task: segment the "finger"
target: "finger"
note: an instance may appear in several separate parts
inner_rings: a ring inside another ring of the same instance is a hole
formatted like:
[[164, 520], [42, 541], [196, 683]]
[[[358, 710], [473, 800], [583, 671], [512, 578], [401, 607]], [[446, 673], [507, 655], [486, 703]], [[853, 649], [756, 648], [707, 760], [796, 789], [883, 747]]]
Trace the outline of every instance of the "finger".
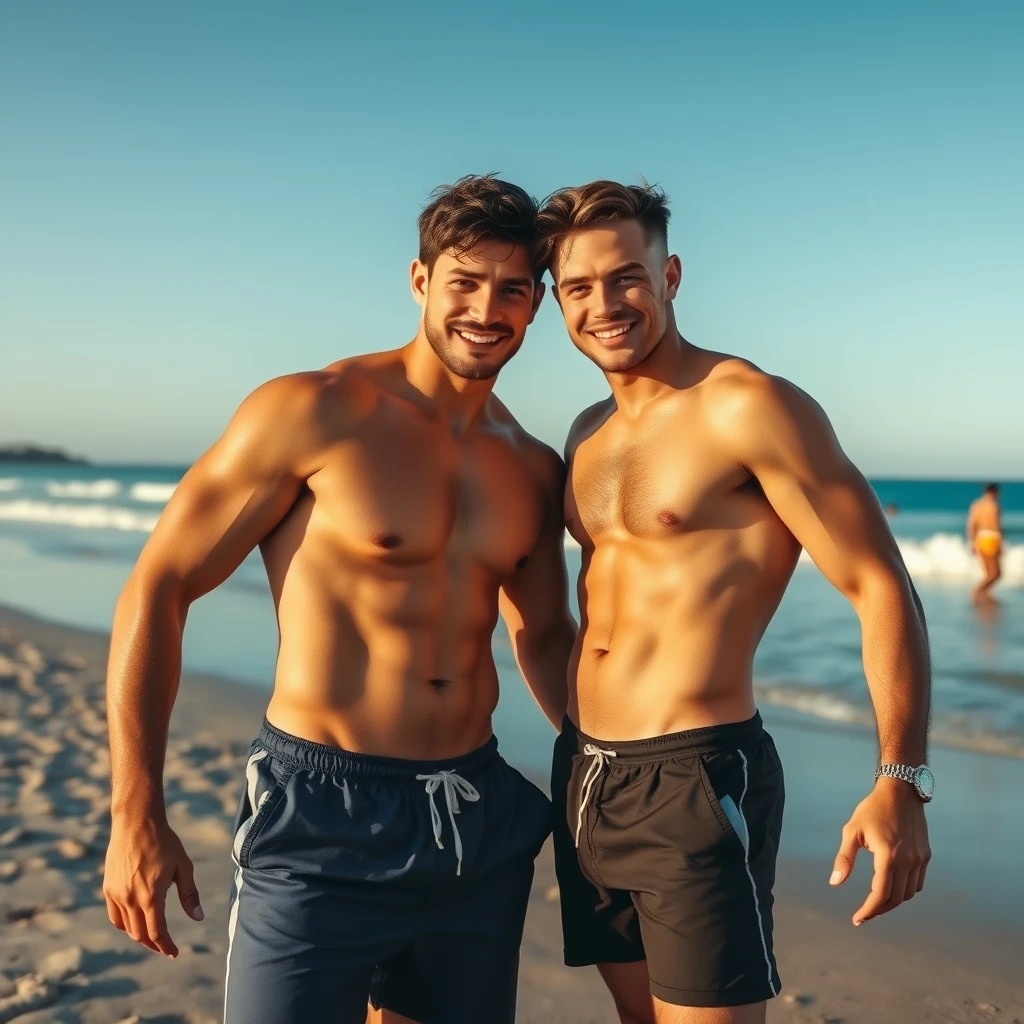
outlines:
[[910, 900], [920, 889], [920, 883], [919, 879], [924, 865], [916, 865], [908, 874], [906, 885], [904, 892], [904, 901]]
[[104, 893], [104, 897], [106, 904], [108, 913], [108, 917], [112, 925], [123, 931], [127, 931], [120, 906], [109, 896]]
[[857, 926], [879, 914], [883, 905], [887, 902], [890, 897], [892, 887], [894, 867], [892, 856], [889, 851], [875, 853], [875, 868], [870, 892], [866, 900], [853, 916], [853, 924]]
[[909, 865], [896, 863], [893, 870], [889, 897], [879, 910], [879, 915], [890, 912], [904, 902], [908, 885], [908, 880], [911, 870]]
[[144, 912], [139, 906], [124, 908], [127, 918], [128, 934], [136, 941], [155, 952], [160, 952], [150, 938]]
[[852, 871], [860, 844], [858, 833], [848, 825], [843, 828], [839, 851], [835, 859], [833, 871], [829, 880], [829, 884], [834, 886], [841, 885], [849, 876]]
[[177, 889], [179, 900], [183, 909], [189, 917], [196, 921], [203, 921], [205, 916], [201, 905], [200, 898], [194, 877], [194, 866], [190, 859], [186, 857], [179, 866], [174, 879]]
[[930, 858], [930, 852], [925, 858], [920, 868], [917, 886], [917, 890], [918, 892], [922, 891], [925, 883], [925, 876]]
[[170, 937], [166, 922], [163, 898], [158, 896], [152, 905], [146, 908], [145, 917], [148, 934], [150, 939], [159, 952], [171, 957], [177, 957], [178, 949]]

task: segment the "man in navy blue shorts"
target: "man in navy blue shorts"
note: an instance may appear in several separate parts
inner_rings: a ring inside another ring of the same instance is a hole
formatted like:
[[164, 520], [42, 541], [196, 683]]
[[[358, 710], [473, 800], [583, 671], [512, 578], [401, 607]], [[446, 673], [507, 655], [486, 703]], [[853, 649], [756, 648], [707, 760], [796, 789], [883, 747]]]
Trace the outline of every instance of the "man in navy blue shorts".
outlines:
[[497, 372], [517, 350], [542, 298], [533, 200], [522, 189], [492, 177], [470, 177], [437, 191], [419, 219], [420, 249], [411, 271], [411, 289], [423, 312], [415, 338], [405, 346], [269, 381], [244, 400], [221, 439], [186, 473], [138, 560], [116, 608], [108, 685], [113, 818], [104, 885], [110, 921], [150, 948], [171, 956], [178, 952], [167, 931], [163, 901], [172, 883], [189, 915], [202, 918], [191, 862], [166, 820], [162, 790], [163, 755], [180, 666], [182, 633], [189, 604], [224, 581], [254, 547], [260, 547], [277, 611], [280, 641], [273, 694], [250, 754], [234, 840], [225, 1015], [228, 1024], [362, 1023], [369, 999], [389, 1016], [431, 1024], [514, 1021], [518, 955], [535, 857], [551, 827], [549, 800], [499, 756], [490, 725], [499, 690], [490, 639], [501, 612], [521, 671], [543, 711], [557, 728], [566, 709], [566, 666], [576, 630], [567, 605], [562, 512], [564, 469], [560, 456], [529, 436], [491, 392]]

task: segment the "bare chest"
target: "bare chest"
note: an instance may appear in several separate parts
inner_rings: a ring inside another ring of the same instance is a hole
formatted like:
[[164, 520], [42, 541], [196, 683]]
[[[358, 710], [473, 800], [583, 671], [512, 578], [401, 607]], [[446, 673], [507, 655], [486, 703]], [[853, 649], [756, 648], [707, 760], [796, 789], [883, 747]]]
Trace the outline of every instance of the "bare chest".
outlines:
[[701, 428], [673, 421], [630, 433], [599, 430], [578, 447], [572, 458], [564, 512], [570, 532], [586, 547], [602, 535], [617, 534], [650, 539], [669, 538], [687, 532], [727, 525], [734, 499], [745, 495], [742, 489], [749, 474], [717, 448]]
[[531, 550], [538, 536], [542, 517], [541, 500], [527, 467], [512, 446], [492, 437], [461, 444], [447, 437], [441, 442], [428, 432], [388, 425], [331, 447], [322, 469], [308, 481], [315, 502], [309, 525], [352, 554], [405, 566], [446, 557], [469, 562], [498, 576], [509, 575]]

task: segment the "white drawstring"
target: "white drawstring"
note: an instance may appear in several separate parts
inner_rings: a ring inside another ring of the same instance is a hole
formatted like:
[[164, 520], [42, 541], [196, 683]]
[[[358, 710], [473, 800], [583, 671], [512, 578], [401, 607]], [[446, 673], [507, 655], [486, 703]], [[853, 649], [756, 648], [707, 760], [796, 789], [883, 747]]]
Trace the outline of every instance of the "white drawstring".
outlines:
[[585, 756], [592, 756], [593, 759], [584, 777], [575, 840], [575, 844], [578, 849], [580, 832], [582, 825], [584, 812], [591, 793], [592, 788], [602, 769], [607, 766], [609, 758], [616, 757], [618, 753], [613, 750], [600, 748], [593, 744], [586, 743], [583, 752]]
[[475, 802], [480, 799], [480, 794], [469, 782], [452, 770], [443, 770], [433, 774], [417, 774], [416, 779], [426, 782], [425, 789], [429, 799], [432, 825], [436, 844], [439, 849], [444, 849], [441, 839], [442, 820], [434, 800], [434, 795], [438, 788], [443, 786], [454, 837], [457, 866], [456, 874], [460, 876], [463, 850], [460, 834], [456, 825], [454, 816], [460, 812], [457, 796], [461, 795], [466, 801]]

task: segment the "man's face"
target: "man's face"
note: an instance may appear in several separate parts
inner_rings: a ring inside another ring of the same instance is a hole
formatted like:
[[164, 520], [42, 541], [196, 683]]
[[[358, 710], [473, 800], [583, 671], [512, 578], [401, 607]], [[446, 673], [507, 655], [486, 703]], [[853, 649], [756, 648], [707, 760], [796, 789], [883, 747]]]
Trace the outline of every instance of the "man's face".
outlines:
[[506, 242], [484, 241], [473, 252], [458, 256], [449, 252], [441, 254], [430, 271], [417, 260], [412, 267], [413, 294], [423, 307], [423, 322], [425, 334], [433, 350], [449, 372], [464, 379], [481, 380], [493, 378], [521, 346], [528, 325], [532, 322], [544, 291], [544, 284], [535, 284], [533, 267], [524, 247]]
[[568, 236], [559, 246], [552, 269], [556, 295], [572, 342], [605, 372], [622, 373], [634, 368], [651, 354], [667, 330], [668, 304], [675, 296], [682, 272], [678, 257], [668, 255], [660, 238], [647, 238], [640, 222], [628, 220], [579, 231]]

